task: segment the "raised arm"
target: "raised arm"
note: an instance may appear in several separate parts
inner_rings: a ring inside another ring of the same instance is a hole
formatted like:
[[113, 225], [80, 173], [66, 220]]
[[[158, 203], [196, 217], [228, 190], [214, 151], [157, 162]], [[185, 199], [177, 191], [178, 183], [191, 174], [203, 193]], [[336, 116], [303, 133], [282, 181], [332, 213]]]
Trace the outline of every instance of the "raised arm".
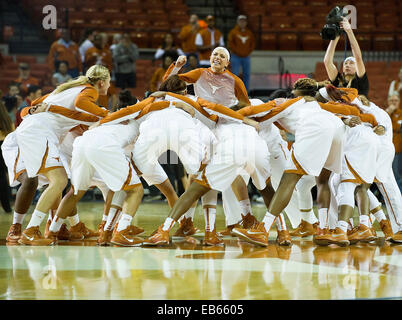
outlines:
[[358, 77], [361, 78], [366, 72], [362, 56], [361, 50], [359, 46], [358, 42], [353, 32], [352, 28], [350, 24], [346, 18], [343, 18], [343, 21], [340, 23], [342, 28], [343, 28], [347, 35], [350, 43], [352, 52], [354, 57], [356, 61], [356, 72]]
[[332, 40], [331, 40], [328, 47], [324, 57], [324, 64], [330, 81], [334, 81], [335, 80], [338, 73], [338, 71], [333, 61], [335, 51], [337, 44], [339, 40], [339, 36]]
[[128, 106], [117, 111], [112, 113], [100, 121], [100, 124], [104, 124], [107, 123], [112, 124], [119, 123], [128, 119], [132, 119], [136, 118], [145, 107], [154, 102], [155, 98], [154, 97], [150, 97], [148, 98], [143, 100], [134, 105]]
[[96, 100], [97, 101], [99, 96], [98, 91], [94, 88], [89, 86], [85, 88], [78, 94], [78, 95], [75, 100], [74, 105], [77, 111], [85, 112], [91, 114], [95, 115], [99, 117], [103, 117], [107, 116], [108, 112], [109, 111], [105, 109], [100, 107], [96, 104]]

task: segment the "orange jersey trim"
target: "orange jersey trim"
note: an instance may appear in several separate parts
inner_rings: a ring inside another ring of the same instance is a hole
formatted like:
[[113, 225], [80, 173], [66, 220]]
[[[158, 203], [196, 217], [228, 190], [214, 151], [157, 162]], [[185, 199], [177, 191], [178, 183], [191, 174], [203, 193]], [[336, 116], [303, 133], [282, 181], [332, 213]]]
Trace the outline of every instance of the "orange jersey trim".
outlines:
[[[367, 184], [367, 182], [365, 182], [353, 168], [347, 159], [346, 155], [345, 157], [346, 163], [348, 168], [355, 178], [354, 181], [357, 181], [358, 184]], [[348, 180], [352, 180], [353, 179], [348, 179], [340, 182], [353, 182]]]
[[48, 110], [49, 112], [61, 115], [68, 118], [79, 121], [86, 122], [96, 122], [100, 119], [98, 117], [90, 114], [88, 114], [81, 112], [72, 110], [59, 106], [51, 105]]
[[75, 100], [74, 105], [76, 108], [102, 118], [108, 115], [108, 111], [104, 109], [99, 107], [96, 103], [98, 99], [99, 95], [97, 90], [92, 86], [88, 84], [77, 96]]
[[245, 116], [251, 117], [260, 113], [271, 111], [268, 114], [260, 117], [254, 117], [255, 121], [261, 122], [265, 121], [275, 116], [292, 105], [293, 104], [302, 99], [304, 97], [296, 97], [298, 98], [288, 100], [283, 103], [279, 105], [276, 105], [275, 101], [271, 101], [266, 103], [255, 106], [249, 106], [241, 109], [237, 112]]

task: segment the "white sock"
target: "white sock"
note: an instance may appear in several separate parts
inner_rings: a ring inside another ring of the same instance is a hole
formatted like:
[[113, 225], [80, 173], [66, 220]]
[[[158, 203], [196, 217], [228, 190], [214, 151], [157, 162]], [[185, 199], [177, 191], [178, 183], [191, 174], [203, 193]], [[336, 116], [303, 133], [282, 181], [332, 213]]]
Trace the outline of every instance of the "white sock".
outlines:
[[110, 208], [106, 223], [104, 227], [104, 231], [108, 230], [111, 231], [114, 227], [119, 218], [121, 212], [120, 209], [112, 208]]
[[348, 224], [348, 222], [340, 220], [339, 220], [337, 224], [337, 227], [341, 229], [343, 232], [347, 232]]
[[308, 210], [310, 211], [301, 211], [301, 219], [311, 224], [317, 223], [318, 221], [318, 220], [315, 215], [313, 209]]
[[273, 215], [267, 211], [262, 221], [263, 223], [264, 221], [264, 225], [267, 232], [268, 233], [272, 226], [274, 222], [277, 217]]
[[172, 227], [173, 227], [176, 222], [176, 221], [169, 217], [167, 218], [166, 219], [162, 228], [162, 230], [166, 231], [170, 231]]
[[191, 207], [182, 217], [183, 219], [183, 217], [187, 218], [191, 218], [193, 220], [194, 215], [195, 213], [196, 207]]
[[318, 209], [318, 213], [319, 225], [320, 229], [323, 229], [328, 228], [328, 208], [320, 208], [322, 209]]
[[107, 221], [107, 217], [109, 217], [107, 215], [103, 214], [102, 221]]
[[282, 213], [277, 217], [276, 222], [277, 230], [280, 231], [287, 230], [287, 228], [285, 220], [283, 215]]
[[353, 218], [350, 218], [349, 221], [348, 226], [348, 230], [352, 230], [354, 226], [354, 222]]
[[79, 217], [79, 216], [80, 215], [76, 214], [73, 216], [68, 217], [68, 220], [71, 226], [75, 226], [76, 225], [80, 222]]
[[131, 225], [132, 218], [133, 218], [132, 216], [125, 213], [122, 213], [117, 229], [118, 233], [119, 232], [123, 230], [124, 230]]
[[13, 224], [17, 224], [16, 223], [23, 225], [22, 224], [25, 217], [25, 214], [20, 214], [14, 211], [13, 220]]
[[61, 227], [65, 220], [57, 216], [52, 220], [52, 222], [49, 228], [49, 231], [54, 232], [56, 232], [55, 233], [59, 231]]
[[213, 231], [215, 227], [216, 213], [216, 208], [204, 208], [203, 211], [204, 211], [205, 227], [205, 231], [211, 232]]
[[359, 218], [360, 224], [362, 224], [369, 228], [371, 228], [371, 223], [369, 217], [370, 216], [364, 215], [360, 215]]
[[247, 200], [243, 200], [239, 201], [239, 204], [241, 208], [242, 215], [247, 215], [248, 213], [252, 214], [251, 203], [250, 204], [250, 199], [245, 199]]
[[40, 226], [40, 225], [45, 217], [46, 217], [46, 213], [44, 213], [40, 211], [35, 209], [32, 215], [29, 223], [27, 227], [27, 229], [33, 227], [35, 227]]
[[382, 220], [386, 220], [386, 217], [382, 209], [380, 210], [375, 213], [374, 214], [374, 215], [378, 222], [381, 222]]

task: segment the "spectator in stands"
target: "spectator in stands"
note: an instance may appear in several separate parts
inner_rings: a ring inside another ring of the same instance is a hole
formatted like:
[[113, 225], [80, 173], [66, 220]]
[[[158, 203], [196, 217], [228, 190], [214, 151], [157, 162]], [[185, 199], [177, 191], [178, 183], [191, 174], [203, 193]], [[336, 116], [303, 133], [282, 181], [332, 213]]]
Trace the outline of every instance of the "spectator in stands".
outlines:
[[222, 34], [219, 30], [215, 28], [215, 19], [213, 15], [208, 15], [206, 19], [208, 26], [206, 29], [201, 29], [196, 36], [195, 44], [199, 53], [200, 67], [210, 67], [210, 57], [212, 52], [216, 47], [220, 46], [224, 47], [224, 42]]
[[41, 87], [34, 85], [33, 85], [28, 88], [28, 90], [27, 95], [22, 106], [19, 106], [19, 109], [21, 109], [31, 105], [32, 101], [33, 101], [41, 97], [42, 95], [42, 91]]
[[[199, 66], [197, 56], [196, 54], [192, 53], [187, 56], [187, 62], [180, 73], [186, 73], [192, 70], [199, 68]], [[191, 95], [195, 95], [194, 88], [193, 84], [191, 84], [187, 86], [187, 93]]]
[[139, 51], [137, 45], [132, 42], [129, 33], [124, 33], [119, 44], [115, 48], [113, 52], [113, 58], [115, 65], [116, 86], [123, 89], [128, 88], [136, 88], [136, 61], [139, 57]]
[[70, 39], [70, 31], [67, 29], [62, 29], [61, 34], [61, 38], [56, 41], [51, 45], [50, 50], [48, 56], [48, 64], [52, 74], [56, 68], [58, 61], [67, 61], [69, 67], [68, 72], [72, 78], [78, 77], [81, 72], [82, 74], [82, 63], [80, 53], [78, 49], [78, 45]]
[[26, 97], [22, 104], [19, 104], [18, 107], [16, 114], [16, 119], [15, 126], [18, 127], [22, 121], [21, 115], [20, 114], [23, 108], [24, 108], [31, 105], [32, 101], [36, 100], [42, 96], [42, 89], [38, 86], [33, 85], [28, 88], [28, 92]]
[[154, 56], [154, 59], [157, 60], [162, 58], [167, 55], [171, 56], [173, 61], [177, 60], [178, 56], [183, 55], [184, 55], [184, 52], [179, 48], [175, 45], [173, 36], [171, 33], [167, 33], [164, 38], [162, 45], [158, 48]]
[[111, 51], [106, 46], [104, 38], [101, 33], [94, 36], [94, 47], [89, 48], [86, 52], [85, 57], [85, 66], [88, 68], [94, 65], [102, 65], [108, 68], [111, 73], [113, 69], [113, 60]]
[[392, 121], [393, 127], [393, 141], [395, 148], [395, 157], [393, 163], [393, 168], [394, 174], [398, 184], [399, 188], [402, 193], [402, 124], [402, 108], [400, 108], [400, 97], [398, 93], [394, 92], [388, 99], [388, 106], [386, 110], [390, 116]]
[[83, 42], [82, 40], [79, 47], [79, 51], [81, 58], [81, 62], [84, 63], [85, 61], [85, 54], [88, 49], [94, 46], [93, 41], [94, 36], [96, 33], [97, 32], [93, 29], [86, 29], [84, 33], [84, 37]]
[[107, 33], [104, 32], [100, 33], [100, 34], [102, 41], [102, 45], [104, 48], [108, 48], [110, 51], [110, 45], [109, 47], [108, 40], [109, 38]]
[[11, 96], [15, 96], [20, 94], [19, 83], [13, 81], [9, 83], [8, 88], [8, 93], [7, 95]]
[[138, 101], [138, 99], [134, 96], [132, 96], [131, 92], [128, 90], [122, 90], [119, 94], [119, 101], [116, 109], [119, 109], [124, 108], [128, 106], [136, 104]]
[[161, 83], [163, 82], [163, 77], [173, 60], [170, 55], [165, 55], [162, 64], [162, 66], [156, 70], [155, 71], [151, 79], [150, 86], [150, 91], [153, 92], [158, 91]]
[[201, 28], [198, 22], [198, 17], [196, 14], [192, 14], [189, 20], [189, 24], [186, 25], [182, 27], [180, 32], [178, 36], [178, 38], [181, 42], [181, 47], [187, 58], [189, 54], [193, 54], [197, 52], [197, 49], [195, 43], [195, 39], [197, 34], [200, 30]]
[[[398, 78], [397, 80], [393, 80], [390, 85], [388, 95], [388, 97], [392, 96], [396, 91], [401, 97], [402, 91], [402, 68], [400, 68]], [[400, 107], [402, 107], [401, 104]]]
[[249, 89], [250, 71], [250, 53], [254, 50], [255, 46], [255, 38], [251, 30], [247, 26], [247, 17], [244, 15], [239, 15], [237, 19], [237, 25], [229, 32], [228, 39], [228, 46], [231, 52], [231, 59], [232, 71], [235, 75], [239, 76], [240, 72], [240, 68], [242, 69], [243, 81], [248, 92]]
[[11, 190], [8, 182], [7, 175], [7, 168], [5, 164], [1, 149], [1, 147], [6, 136], [10, 133], [15, 129], [12, 121], [9, 116], [6, 108], [3, 101], [0, 100], [0, 201], [3, 208], [6, 213], [10, 213], [12, 212], [10, 204], [11, 194]]
[[23, 95], [17, 94], [15, 96], [17, 100], [17, 106], [18, 108], [23, 105], [24, 101], [24, 98], [21, 96]]
[[187, 56], [187, 62], [185, 66], [183, 68], [181, 73], [185, 73], [195, 69], [199, 68], [198, 60], [197, 59], [197, 55], [193, 53]]
[[369, 88], [369, 84], [360, 48], [350, 24], [345, 17], [340, 24], [348, 37], [352, 50], [353, 56], [346, 58], [343, 64], [343, 73], [338, 72], [337, 67], [334, 65], [333, 60], [335, 49], [340, 37], [338, 36], [335, 40], [331, 40], [327, 49], [324, 59], [324, 63], [329, 79], [334, 86], [339, 87], [347, 87], [356, 88], [360, 95], [364, 95], [368, 97]]
[[59, 61], [57, 69], [57, 72], [54, 73], [52, 77], [52, 85], [56, 87], [57, 86], [68, 81], [72, 79], [72, 77], [67, 73], [68, 69], [68, 62], [64, 61]]
[[9, 117], [14, 125], [15, 128], [16, 126], [16, 116], [18, 104], [17, 103], [18, 101], [16, 96], [4, 96], [2, 100], [7, 111]]
[[21, 62], [19, 65], [19, 76], [14, 82], [18, 83], [20, 91], [24, 94], [26, 94], [28, 89], [30, 85], [39, 85], [39, 80], [36, 78], [31, 76], [30, 73], [30, 68], [28, 64], [29, 63]]
[[121, 43], [122, 37], [123, 36], [119, 33], [115, 34], [113, 36], [112, 46], [111, 44], [110, 49], [112, 53], [113, 56], [113, 54], [115, 49], [118, 44]]

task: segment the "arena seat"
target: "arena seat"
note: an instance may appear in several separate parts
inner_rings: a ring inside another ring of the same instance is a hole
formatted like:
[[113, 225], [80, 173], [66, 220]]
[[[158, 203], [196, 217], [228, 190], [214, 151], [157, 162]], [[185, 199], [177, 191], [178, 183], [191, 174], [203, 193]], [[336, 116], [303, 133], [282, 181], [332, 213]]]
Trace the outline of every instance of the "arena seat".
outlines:
[[390, 61], [388, 65], [386, 71], [387, 74], [391, 80], [393, 80], [397, 78], [399, 73], [399, 71], [402, 67], [402, 61]]
[[278, 37], [278, 46], [279, 50], [297, 50], [298, 48], [298, 38], [297, 34], [291, 33], [283, 33], [285, 34], [280, 34]]
[[153, 32], [151, 36], [151, 48], [157, 48], [161, 45], [166, 34], [166, 32]]
[[369, 51], [371, 48], [371, 38], [370, 34], [358, 34], [357, 33], [356, 38], [359, 44], [360, 49], [363, 51]]
[[131, 36], [132, 40], [138, 47], [143, 48], [148, 48], [149, 46], [149, 37], [147, 32], [141, 31], [137, 31], [139, 32], [131, 32], [130, 34], [130, 38]]
[[31, 64], [35, 64], [37, 61], [36, 57], [32, 56], [21, 55], [17, 55], [16, 58], [17, 63], [23, 62], [27, 63], [31, 65]]
[[169, 21], [165, 20], [157, 20], [155, 21], [154, 21], [151, 27], [152, 30], [155, 31], [160, 31], [169, 32], [170, 26], [170, 25]]
[[272, 28], [277, 31], [277, 30], [281, 31], [286, 30], [292, 30], [293, 32], [293, 27], [292, 23], [286, 20], [276, 17], [272, 19]]
[[277, 48], [277, 38], [275, 34], [271, 33], [265, 33], [261, 35], [261, 37], [260, 48], [263, 50], [276, 50]]
[[393, 35], [385, 34], [381, 34], [377, 35], [373, 35], [373, 49], [376, 51], [391, 51], [395, 49], [396, 48], [395, 44], [395, 40]]
[[2, 76], [6, 78], [12, 78], [14, 80], [18, 78], [19, 74], [19, 73], [18, 69], [5, 69], [4, 71], [3, 69], [3, 74]]
[[304, 34], [301, 36], [302, 48], [304, 50], [312, 50], [310, 51], [319, 50], [324, 50], [323, 43], [323, 41], [320, 35], [316, 33], [312, 33], [310, 34]]
[[123, 7], [124, 12], [125, 12], [130, 15], [133, 15], [135, 18], [135, 15], [140, 14], [142, 14], [144, 12], [142, 8], [140, 6], [132, 4], [133, 3], [126, 3]]

